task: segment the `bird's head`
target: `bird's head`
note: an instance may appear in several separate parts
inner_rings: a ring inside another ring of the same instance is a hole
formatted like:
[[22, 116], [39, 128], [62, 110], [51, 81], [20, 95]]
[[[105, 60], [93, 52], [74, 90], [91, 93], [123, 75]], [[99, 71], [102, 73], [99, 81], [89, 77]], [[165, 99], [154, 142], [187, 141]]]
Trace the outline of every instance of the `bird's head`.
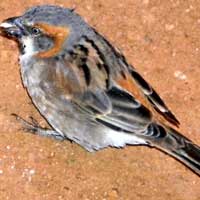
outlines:
[[37, 55], [38, 57], [45, 58], [51, 57], [58, 54], [62, 50], [67, 47], [72, 46], [74, 41], [75, 41], [83, 34], [87, 35], [90, 31], [88, 26], [81, 17], [71, 10], [56, 6], [45, 5], [41, 6], [34, 7], [25, 12], [22, 16], [14, 17], [5, 20], [0, 24], [1, 34], [15, 40], [20, 44], [21, 54]]

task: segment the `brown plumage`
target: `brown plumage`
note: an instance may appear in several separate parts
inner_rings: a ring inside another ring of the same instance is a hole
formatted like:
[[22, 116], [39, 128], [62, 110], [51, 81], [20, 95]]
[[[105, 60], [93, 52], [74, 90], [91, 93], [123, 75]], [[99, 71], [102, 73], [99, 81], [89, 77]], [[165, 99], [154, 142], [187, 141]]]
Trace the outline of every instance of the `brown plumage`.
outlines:
[[52, 26], [48, 24], [42, 23], [37, 23], [33, 26], [42, 30], [44, 34], [46, 34], [54, 40], [54, 44], [53, 48], [49, 49], [47, 50], [49, 51], [40, 52], [35, 56], [38, 56], [40, 58], [49, 58], [54, 56], [58, 54], [62, 48], [65, 40], [66, 40], [68, 36], [70, 31], [67, 27], [61, 27], [57, 26], [59, 27]]
[[[8, 19], [1, 24], [4, 33], [18, 40], [21, 47], [21, 54], [20, 58], [22, 81], [34, 104], [41, 114], [49, 123], [52, 127], [52, 130], [47, 130], [22, 120], [24, 125], [30, 130], [42, 135], [54, 137], [58, 139], [69, 139], [74, 141], [89, 151], [99, 150], [106, 147], [111, 146], [120, 148], [127, 144], [134, 145], [145, 145], [155, 147], [163, 151], [176, 158], [195, 172], [200, 175], [200, 148], [191, 141], [179, 133], [168, 125], [179, 126], [179, 122], [163, 101], [152, 87], [126, 60], [122, 53], [111, 45], [108, 40], [91, 27], [78, 15], [74, 11], [54, 6], [38, 6], [29, 10], [23, 15], [19, 17]], [[35, 28], [40, 29], [34, 32]]]

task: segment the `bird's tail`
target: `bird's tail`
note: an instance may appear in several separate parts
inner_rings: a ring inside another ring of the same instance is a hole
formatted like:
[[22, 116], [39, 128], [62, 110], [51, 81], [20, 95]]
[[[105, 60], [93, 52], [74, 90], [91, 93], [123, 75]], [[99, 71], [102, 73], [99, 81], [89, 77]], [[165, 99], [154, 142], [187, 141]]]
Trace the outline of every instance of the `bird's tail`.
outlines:
[[157, 124], [157, 129], [163, 129], [162, 132], [158, 138], [150, 142], [152, 142], [154, 146], [179, 160], [193, 171], [200, 176], [200, 147], [195, 144], [187, 138], [175, 130], [171, 128], [167, 127], [164, 128], [158, 125]]

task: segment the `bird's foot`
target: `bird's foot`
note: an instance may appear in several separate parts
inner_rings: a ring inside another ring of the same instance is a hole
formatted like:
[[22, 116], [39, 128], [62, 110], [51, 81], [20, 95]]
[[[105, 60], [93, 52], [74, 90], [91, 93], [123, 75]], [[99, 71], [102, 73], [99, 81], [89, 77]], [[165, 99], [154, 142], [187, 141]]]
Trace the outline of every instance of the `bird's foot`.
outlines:
[[34, 134], [36, 134], [42, 136], [50, 137], [58, 140], [64, 140], [65, 138], [65, 137], [61, 135], [61, 134], [56, 131], [52, 129], [48, 129], [40, 126], [38, 122], [33, 117], [29, 117], [29, 118], [31, 122], [25, 120], [16, 114], [12, 113], [14, 114], [10, 114], [15, 117], [18, 122], [22, 125], [22, 128], [21, 129], [26, 132], [30, 132]]

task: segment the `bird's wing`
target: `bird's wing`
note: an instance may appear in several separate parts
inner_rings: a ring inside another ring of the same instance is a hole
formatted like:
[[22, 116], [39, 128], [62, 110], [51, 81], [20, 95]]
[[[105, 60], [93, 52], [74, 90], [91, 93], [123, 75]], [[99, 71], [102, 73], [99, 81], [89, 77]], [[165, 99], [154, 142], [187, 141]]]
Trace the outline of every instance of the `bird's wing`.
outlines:
[[[72, 85], [70, 97], [72, 102], [78, 106], [80, 110], [92, 116], [96, 121], [112, 128], [129, 132], [141, 132], [145, 130], [152, 121], [152, 114], [146, 105], [146, 103], [151, 105], [169, 121], [174, 122], [176, 118], [171, 113], [161, 99], [148, 83], [135, 71], [130, 66], [126, 67], [127, 64], [124, 57], [118, 52], [105, 40], [96, 40], [101, 43], [98, 43], [85, 37], [83, 37], [78, 44], [73, 47], [64, 58], [64, 63], [71, 71], [71, 76], [61, 78], [62, 80], [62, 86], [66, 85], [66, 88], [70, 88], [67, 85]], [[147, 98], [146, 101], [142, 101], [135, 93], [136, 89], [140, 91], [140, 93], [144, 94], [143, 99]], [[69, 82], [70, 78], [73, 82]], [[64, 93], [65, 88], [62, 89]]]
[[[144, 103], [147, 107], [151, 106], [159, 114], [172, 124], [178, 127], [180, 123], [175, 116], [170, 110], [168, 107], [158, 94], [148, 82], [138, 73], [134, 67], [128, 64], [124, 56], [119, 49], [116, 48], [111, 45], [105, 38], [100, 35], [99, 36], [111, 49], [119, 65], [119, 69], [117, 70], [126, 71], [125, 69], [128, 69], [128, 73], [124, 73], [123, 76], [117, 79], [117, 84], [119, 83], [124, 89], [124, 86], [127, 87], [128, 91], [138, 99], [140, 99], [142, 103]], [[142, 99], [145, 98], [146, 100]], [[96, 34], [98, 34], [97, 31]]]

